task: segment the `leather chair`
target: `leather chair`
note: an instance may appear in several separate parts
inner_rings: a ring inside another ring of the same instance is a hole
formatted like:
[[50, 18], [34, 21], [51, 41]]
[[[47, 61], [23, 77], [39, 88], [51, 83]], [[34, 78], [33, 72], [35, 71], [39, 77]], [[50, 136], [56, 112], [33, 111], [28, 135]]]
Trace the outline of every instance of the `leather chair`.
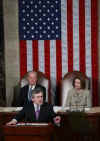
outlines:
[[[45, 87], [46, 89], [46, 102], [52, 103], [51, 102], [51, 98], [49, 92], [49, 81], [47, 77], [46, 77], [44, 73], [43, 75], [43, 73], [38, 71], [37, 74], [37, 80], [38, 78], [37, 83]], [[27, 77], [27, 73], [26, 73], [18, 84], [18, 86], [17, 84], [14, 88], [14, 95], [13, 99], [12, 106], [16, 106], [16, 102], [17, 98], [20, 93], [20, 88], [21, 88], [28, 84]]]
[[73, 86], [72, 85], [73, 79], [78, 76], [79, 77], [83, 77], [86, 81], [86, 89], [89, 89], [90, 87], [90, 82], [88, 77], [81, 72], [77, 71], [72, 71], [74, 72], [69, 72], [66, 74], [65, 75], [63, 78], [62, 82], [61, 83], [61, 106], [65, 107], [65, 102], [67, 98], [68, 92]]

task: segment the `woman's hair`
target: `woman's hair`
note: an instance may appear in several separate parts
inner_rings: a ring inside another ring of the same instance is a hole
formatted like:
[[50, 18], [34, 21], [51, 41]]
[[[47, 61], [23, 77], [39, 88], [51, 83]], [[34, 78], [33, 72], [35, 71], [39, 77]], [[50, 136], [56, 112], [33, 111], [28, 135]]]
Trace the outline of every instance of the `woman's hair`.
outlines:
[[80, 85], [81, 89], [85, 89], [86, 85], [86, 82], [84, 78], [82, 77], [80, 77], [76, 76], [73, 80], [72, 84], [74, 88], [75, 86], [75, 80], [78, 79], [80, 80]]

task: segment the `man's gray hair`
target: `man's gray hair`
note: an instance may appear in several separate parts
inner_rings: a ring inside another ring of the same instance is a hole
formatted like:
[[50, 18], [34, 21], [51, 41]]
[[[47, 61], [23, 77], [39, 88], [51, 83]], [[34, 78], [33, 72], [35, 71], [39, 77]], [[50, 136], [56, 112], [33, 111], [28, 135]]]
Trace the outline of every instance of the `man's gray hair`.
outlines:
[[27, 73], [27, 77], [29, 77], [30, 73], [34, 73], [36, 76], [37, 78], [37, 72], [35, 71], [28, 71]]

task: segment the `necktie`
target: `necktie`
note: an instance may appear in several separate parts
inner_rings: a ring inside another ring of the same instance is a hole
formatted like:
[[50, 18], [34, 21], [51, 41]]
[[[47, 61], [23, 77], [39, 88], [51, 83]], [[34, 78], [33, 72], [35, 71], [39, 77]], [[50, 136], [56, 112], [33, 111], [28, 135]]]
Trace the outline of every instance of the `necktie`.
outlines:
[[32, 95], [32, 88], [30, 88], [29, 91], [28, 96], [28, 100], [31, 101]]
[[35, 112], [36, 118], [36, 120], [38, 120], [40, 111], [39, 106], [38, 104]]

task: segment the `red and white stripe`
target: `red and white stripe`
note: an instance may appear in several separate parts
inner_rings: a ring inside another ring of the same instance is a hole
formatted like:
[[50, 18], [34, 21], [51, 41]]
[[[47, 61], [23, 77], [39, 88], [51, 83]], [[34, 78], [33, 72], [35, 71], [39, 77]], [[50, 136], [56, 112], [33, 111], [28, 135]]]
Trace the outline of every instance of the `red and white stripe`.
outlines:
[[98, 94], [97, 90], [98, 86], [97, 80], [98, 82], [98, 61], [97, 63], [98, 58], [97, 37], [97, 0], [61, 0], [61, 40], [50, 40], [42, 41], [44, 40], [35, 41], [37, 40], [31, 41], [20, 41], [20, 65], [21, 77], [28, 71], [33, 69], [41, 71], [45, 73], [46, 75], [51, 81], [52, 94], [54, 95], [54, 94], [56, 90], [56, 85], [62, 78], [67, 72], [70, 72], [74, 70], [78, 70], [84, 73], [86, 73], [87, 76], [91, 78], [92, 82], [93, 106], [94, 105], [98, 105]]

